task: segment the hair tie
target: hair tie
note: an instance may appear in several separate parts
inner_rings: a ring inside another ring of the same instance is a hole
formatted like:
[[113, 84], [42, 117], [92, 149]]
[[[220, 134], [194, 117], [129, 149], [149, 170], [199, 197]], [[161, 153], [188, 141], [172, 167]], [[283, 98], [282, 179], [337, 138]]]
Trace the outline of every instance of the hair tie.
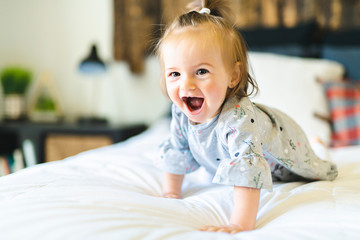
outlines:
[[209, 8], [203, 8], [198, 12], [201, 14], [210, 14], [210, 12], [211, 12]]

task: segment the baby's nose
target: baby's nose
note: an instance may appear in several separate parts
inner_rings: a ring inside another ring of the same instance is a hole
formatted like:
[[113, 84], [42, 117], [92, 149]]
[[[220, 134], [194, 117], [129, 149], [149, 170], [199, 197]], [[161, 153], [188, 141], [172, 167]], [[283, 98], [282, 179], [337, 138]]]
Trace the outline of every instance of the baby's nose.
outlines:
[[187, 77], [183, 79], [182, 84], [182, 89], [185, 90], [192, 90], [196, 89], [196, 85], [194, 79], [191, 77]]

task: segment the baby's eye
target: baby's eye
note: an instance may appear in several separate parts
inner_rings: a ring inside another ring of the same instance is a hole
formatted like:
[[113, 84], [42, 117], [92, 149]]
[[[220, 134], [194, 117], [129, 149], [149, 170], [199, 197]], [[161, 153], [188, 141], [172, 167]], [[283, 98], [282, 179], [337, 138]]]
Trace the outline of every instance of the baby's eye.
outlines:
[[178, 72], [172, 72], [168, 75], [174, 78], [181, 76], [180, 75], [180, 73]]
[[209, 72], [207, 69], [200, 69], [197, 71], [197, 75], [203, 75]]

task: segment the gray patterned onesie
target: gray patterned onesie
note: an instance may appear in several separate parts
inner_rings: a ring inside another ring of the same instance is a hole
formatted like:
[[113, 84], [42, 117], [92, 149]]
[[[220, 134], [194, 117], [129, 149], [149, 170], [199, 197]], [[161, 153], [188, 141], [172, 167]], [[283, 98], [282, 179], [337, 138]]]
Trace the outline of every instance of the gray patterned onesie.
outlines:
[[333, 163], [319, 159], [314, 153], [305, 135], [299, 126], [289, 117], [278, 110], [267, 107], [263, 105], [252, 103], [246, 96], [240, 100], [233, 96], [224, 104], [220, 114], [208, 122], [196, 125], [191, 124], [187, 117], [174, 104], [172, 109], [171, 136], [160, 147], [160, 157], [155, 164], [164, 171], [175, 174], [185, 174], [196, 170], [201, 165], [210, 173], [214, 175], [213, 182], [222, 184], [272, 190], [272, 181], [294, 181], [307, 179], [316, 180], [334, 180], [337, 175], [337, 167]]

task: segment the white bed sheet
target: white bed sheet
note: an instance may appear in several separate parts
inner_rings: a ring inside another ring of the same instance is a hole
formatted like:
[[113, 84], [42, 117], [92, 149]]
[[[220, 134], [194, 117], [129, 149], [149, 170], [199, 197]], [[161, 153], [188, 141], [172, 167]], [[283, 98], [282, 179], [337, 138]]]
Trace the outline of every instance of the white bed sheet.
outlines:
[[153, 166], [153, 160], [156, 156], [157, 146], [168, 134], [168, 121], [164, 120], [141, 135], [119, 144], [86, 152], [57, 162], [38, 165], [5, 177], [0, 178], [0, 240], [25, 239], [104, 239], [273, 239], [360, 239], [360, 147], [351, 147], [331, 150], [331, 154], [339, 169], [339, 177], [333, 182], [320, 181], [309, 183], [300, 182], [276, 184], [273, 192], [263, 191], [257, 219], [256, 230], [233, 235], [197, 231], [204, 225], [216, 225], [227, 224], [232, 208], [232, 187], [210, 184], [201, 170], [186, 177], [184, 187], [182, 200], [167, 199], [161, 198], [161, 172]]

